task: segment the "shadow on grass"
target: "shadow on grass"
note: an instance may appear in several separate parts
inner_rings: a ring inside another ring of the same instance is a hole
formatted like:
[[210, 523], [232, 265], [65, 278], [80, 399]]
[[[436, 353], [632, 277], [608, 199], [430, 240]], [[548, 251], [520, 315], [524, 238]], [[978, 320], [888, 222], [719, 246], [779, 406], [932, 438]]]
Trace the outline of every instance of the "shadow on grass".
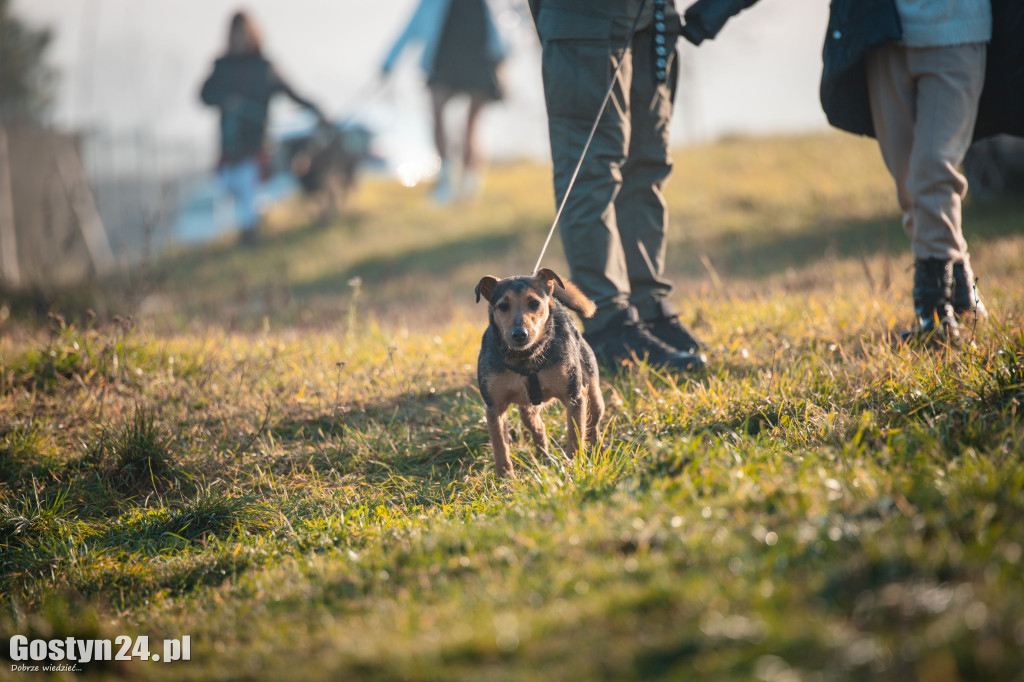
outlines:
[[[310, 277], [294, 277], [307, 253], [322, 253], [324, 248], [341, 249], [347, 240], [356, 244], [373, 225], [372, 217], [355, 213], [327, 226], [319, 224], [268, 235], [253, 244], [226, 242], [193, 249], [166, 257], [140, 279], [138, 300], [143, 300], [149, 292], [168, 296], [182, 315], [229, 324], [251, 324], [267, 317], [291, 323], [305, 304], [317, 299], [350, 299], [353, 279], [361, 280], [361, 305], [378, 312], [393, 312], [393, 308], [418, 310], [428, 306], [440, 296], [446, 298], [452, 293], [452, 273], [471, 263], [485, 264], [515, 258], [519, 262], [533, 261], [533, 235], [525, 230], [520, 220], [511, 220], [488, 231], [420, 246], [403, 243], [401, 234], [395, 237], [388, 250], [354, 262], [343, 254], [333, 259], [336, 265]], [[345, 240], [327, 239], [325, 232], [343, 233]], [[469, 300], [473, 292], [470, 287], [464, 297]]]
[[[465, 264], [492, 260], [512, 252], [525, 251], [519, 230], [511, 227], [506, 230], [477, 235], [467, 238], [434, 244], [422, 249], [404, 250], [397, 249], [391, 254], [378, 256], [360, 261], [345, 269], [295, 286], [292, 291], [297, 296], [335, 293], [347, 290], [349, 281], [356, 276], [361, 278], [364, 287], [371, 289], [396, 277], [415, 277], [421, 279], [424, 289], [430, 290], [445, 284], [439, 280]], [[408, 293], [422, 294], [422, 290]]]
[[[868, 259], [879, 255], [898, 256], [909, 253], [910, 244], [902, 228], [899, 214], [895, 210], [887, 216], [865, 219], [843, 219], [809, 222], [797, 231], [780, 234], [767, 228], [760, 232], [724, 233], [691, 244], [681, 243], [680, 247], [706, 254], [722, 275], [752, 278], [765, 278], [792, 269], [798, 269], [832, 259]], [[500, 229], [458, 240], [452, 240], [418, 249], [397, 249], [392, 253], [360, 261], [341, 271], [294, 287], [293, 293], [300, 296], [346, 291], [351, 278], [358, 275], [369, 288], [397, 277], [421, 277], [427, 289], [443, 285], [443, 277], [467, 263], [486, 262], [519, 252], [521, 261], [533, 260], [529, 246], [534, 241], [519, 223], [511, 223]], [[991, 201], [968, 203], [964, 209], [965, 232], [970, 243], [977, 244], [1019, 233], [1019, 219], [1024, 213], [1024, 197], [1009, 197]], [[689, 259], [696, 275], [705, 275], [703, 266]], [[883, 278], [886, 273], [873, 273]]]
[[[386, 310], [391, 305], [420, 307], [437, 296], [450, 297], [454, 272], [477, 263], [482, 271], [495, 267], [495, 263], [532, 263], [541, 237], [519, 217], [495, 226], [485, 232], [422, 246], [408, 246], [396, 240], [390, 251], [354, 262], [339, 261], [340, 268], [307, 281], [289, 282], [289, 265], [311, 250], [322, 249], [326, 233], [341, 232], [354, 242], [375, 225], [374, 215], [354, 211], [329, 224], [314, 223], [304, 227], [266, 234], [254, 244], [245, 245], [230, 241], [181, 251], [167, 256], [130, 284], [136, 299], [142, 300], [146, 293], [163, 292], [183, 299], [185, 315], [218, 318], [225, 308], [256, 311], [252, 314], [277, 316], [297, 300], [350, 294], [352, 278], [361, 277], [369, 306]], [[795, 230], [775, 231], [769, 224], [762, 230], [722, 232], [698, 239], [678, 239], [670, 247], [669, 263], [673, 272], [702, 279], [708, 275], [698, 256], [706, 255], [721, 277], [759, 279], [837, 259], [869, 259], [882, 254], [908, 260], [909, 242], [903, 233], [896, 210], [877, 218], [845, 219], [841, 216], [807, 220]], [[966, 235], [972, 246], [1019, 232], [1019, 218], [1024, 212], [1024, 197], [969, 203], [965, 208]], [[869, 272], [876, 288], [886, 289], [891, 271]], [[111, 296], [126, 289], [123, 275], [105, 284]], [[25, 306], [43, 311], [58, 303], [51, 296]], [[414, 281], [416, 286], [386, 289], [386, 285]], [[202, 292], [198, 299], [189, 292]]]
[[[688, 250], [707, 255], [720, 275], [733, 277], [764, 278], [781, 273], [790, 268], [797, 269], [827, 260], [870, 258], [880, 255], [901, 256], [909, 253], [910, 243], [902, 229], [900, 215], [895, 211], [883, 217], [864, 219], [813, 221], [796, 231], [779, 234], [767, 227], [759, 232], [744, 231], [723, 233], [681, 245]], [[1020, 219], [1024, 214], [1024, 197], [1008, 197], [989, 201], [968, 203], [964, 208], [965, 237], [972, 246], [1003, 237], [1019, 234]], [[687, 258], [689, 274], [704, 275], [705, 271], [696, 258]]]
[[298, 455], [286, 466], [308, 466], [322, 473], [357, 474], [365, 480], [400, 477], [432, 483], [447, 483], [458, 480], [486, 464], [485, 451], [489, 441], [487, 430], [471, 412], [476, 397], [463, 388], [455, 388], [433, 393], [427, 391], [405, 394], [390, 400], [348, 407], [343, 413], [333, 410], [309, 417], [282, 419], [269, 428], [270, 435], [281, 445], [314, 444], [317, 451]]

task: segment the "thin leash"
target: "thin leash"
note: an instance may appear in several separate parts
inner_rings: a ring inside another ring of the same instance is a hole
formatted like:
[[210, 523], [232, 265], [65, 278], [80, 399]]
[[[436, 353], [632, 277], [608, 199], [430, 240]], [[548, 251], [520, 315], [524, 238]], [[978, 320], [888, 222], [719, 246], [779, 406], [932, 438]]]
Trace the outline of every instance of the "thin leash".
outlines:
[[370, 102], [386, 89], [386, 80], [377, 75], [366, 80], [356, 89], [354, 94], [347, 97], [346, 105], [341, 110], [341, 115], [336, 124], [344, 124], [354, 120], [356, 116], [366, 109]]
[[[612, 76], [600, 107], [573, 173], [543, 245], [533, 271], [534, 276], [538, 272], [541, 263], [555, 231], [570, 194], [574, 187], [577, 178], [595, 135], [601, 119], [603, 116], [622, 67], [625, 60], [620, 58], [617, 66]], [[634, 37], [647, 0], [641, 2], [623, 49], [623, 54], [631, 46]]]

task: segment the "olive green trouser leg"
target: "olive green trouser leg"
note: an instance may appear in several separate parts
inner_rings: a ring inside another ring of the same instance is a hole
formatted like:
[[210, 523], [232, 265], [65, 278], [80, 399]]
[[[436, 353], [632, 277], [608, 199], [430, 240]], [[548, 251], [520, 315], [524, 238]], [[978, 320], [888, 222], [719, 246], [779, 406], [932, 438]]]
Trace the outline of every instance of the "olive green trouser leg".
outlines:
[[[632, 304], [639, 306], [642, 317], [650, 317], [656, 300], [669, 292], [670, 285], [663, 279], [666, 211], [661, 189], [672, 167], [668, 157], [668, 129], [674, 89], [665, 84], [656, 85], [651, 74], [650, 31], [636, 34], [630, 49], [622, 51], [606, 40], [551, 40], [544, 43], [543, 72], [552, 151], [556, 204], [561, 202], [619, 59], [624, 61], [602, 118], [559, 222], [560, 234], [573, 281], [597, 303], [598, 313], [584, 324], [588, 332], [602, 328], [612, 316]], [[675, 83], [674, 62], [668, 80]]]
[[677, 59], [672, 55], [666, 83], [657, 83], [652, 76], [647, 55], [651, 54], [651, 32], [642, 32], [634, 39], [634, 55], [642, 56], [647, 66], [642, 73], [635, 69], [631, 85], [630, 109], [631, 131], [627, 160], [622, 168], [622, 185], [615, 204], [621, 242], [625, 253], [630, 289], [630, 303], [638, 309], [641, 319], [648, 320], [659, 314], [656, 304], [670, 292], [671, 284], [663, 278], [667, 240], [668, 213], [662, 190], [672, 169], [669, 153], [669, 132], [677, 79]]

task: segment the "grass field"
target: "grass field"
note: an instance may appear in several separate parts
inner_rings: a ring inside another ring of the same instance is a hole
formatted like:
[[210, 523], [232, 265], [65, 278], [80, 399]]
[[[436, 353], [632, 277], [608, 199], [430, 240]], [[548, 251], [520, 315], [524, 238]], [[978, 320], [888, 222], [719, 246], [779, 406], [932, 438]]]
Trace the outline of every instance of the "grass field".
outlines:
[[[875, 143], [842, 135], [735, 140], [679, 151], [668, 193], [672, 225], [668, 273], [677, 285], [672, 300], [709, 347], [709, 370], [698, 377], [675, 377], [645, 368], [601, 382], [608, 407], [600, 455], [535, 462], [521, 441], [516, 481], [495, 480], [474, 364], [487, 312], [472, 299], [479, 277], [530, 271], [553, 216], [549, 167], [526, 163], [492, 168], [483, 202], [450, 208], [430, 207], [425, 190], [368, 180], [340, 219], [320, 226], [300, 202], [274, 210], [264, 239], [251, 247], [225, 242], [167, 254], [138, 272], [82, 290], [0, 298], [0, 632], [36, 639], [148, 637], [154, 653], [163, 639], [190, 636], [192, 660], [170, 663], [138, 660], [80, 665], [97, 676], [162, 679], [557, 680], [621, 679], [811, 681], [846, 680], [1024, 680], [1024, 427], [1020, 418], [1024, 396], [1024, 200], [967, 205], [964, 223], [991, 317], [960, 352], [893, 349], [888, 335], [911, 324], [911, 259]], [[556, 443], [565, 434], [559, 409], [544, 417]], [[567, 273], [557, 239], [544, 265]], [[5, 645], [0, 677], [16, 677]]]

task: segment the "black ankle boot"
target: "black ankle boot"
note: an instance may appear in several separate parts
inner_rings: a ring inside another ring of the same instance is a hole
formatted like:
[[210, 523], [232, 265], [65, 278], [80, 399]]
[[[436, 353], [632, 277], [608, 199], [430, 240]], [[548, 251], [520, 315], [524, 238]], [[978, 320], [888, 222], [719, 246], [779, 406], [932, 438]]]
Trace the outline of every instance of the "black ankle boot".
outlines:
[[960, 318], [973, 315], [976, 319], [981, 320], [987, 318], [987, 311], [978, 293], [975, 278], [969, 264], [964, 261], [954, 262], [952, 269], [954, 282], [953, 297], [953, 306], [955, 315]]
[[915, 311], [918, 318], [918, 328], [901, 333], [901, 339], [906, 342], [915, 341], [942, 341], [954, 343], [959, 340], [959, 327], [953, 309], [954, 276], [952, 260], [933, 259], [915, 261], [913, 296]]
[[653, 318], [644, 320], [644, 324], [656, 338], [678, 350], [693, 354], [699, 354], [704, 346], [681, 321], [669, 304], [662, 300], [656, 303], [657, 315]]
[[705, 369], [704, 355], [685, 352], [668, 345], [654, 336], [642, 322], [635, 307], [630, 306], [616, 314], [602, 330], [583, 333], [584, 339], [590, 344], [598, 360], [605, 368], [613, 373], [628, 365], [633, 365], [645, 359], [649, 365], [665, 369], [690, 372]]

